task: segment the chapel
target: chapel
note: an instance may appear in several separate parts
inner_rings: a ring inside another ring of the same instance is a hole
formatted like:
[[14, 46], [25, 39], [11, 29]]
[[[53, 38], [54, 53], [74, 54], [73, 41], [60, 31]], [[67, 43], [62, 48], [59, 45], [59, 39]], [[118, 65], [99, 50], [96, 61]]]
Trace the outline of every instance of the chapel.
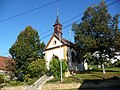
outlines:
[[52, 35], [45, 48], [45, 57], [47, 69], [49, 70], [49, 66], [50, 62], [53, 58], [57, 58], [59, 60], [63, 60], [63, 59], [67, 61], [68, 65], [68, 69], [71, 70], [79, 71], [83, 71], [83, 65], [78, 63], [76, 60], [76, 57], [75, 44], [68, 40], [67, 40], [64, 38], [62, 36], [63, 32], [62, 34], [62, 24], [60, 23], [58, 15], [57, 15], [55, 23], [53, 26], [54, 28], [54, 33]]

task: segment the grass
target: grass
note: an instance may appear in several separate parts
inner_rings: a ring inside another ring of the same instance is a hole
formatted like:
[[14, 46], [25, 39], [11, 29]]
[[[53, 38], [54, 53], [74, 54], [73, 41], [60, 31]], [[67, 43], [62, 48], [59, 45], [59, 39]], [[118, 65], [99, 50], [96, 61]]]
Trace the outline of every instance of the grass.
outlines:
[[113, 68], [106, 68], [107, 71], [118, 72], [119, 72], [120, 75], [120, 68], [116, 67]]
[[[84, 81], [82, 80], [77, 78], [71, 77], [68, 77], [64, 78], [62, 83], [74, 83], [72, 82], [82, 83]], [[46, 83], [61, 83], [60, 80], [61, 79], [55, 79], [55, 78], [51, 80]]]
[[26, 82], [14, 81], [10, 81], [5, 83], [5, 86], [14, 86], [27, 85], [32, 85], [36, 80], [37, 82], [38, 78], [33, 78], [35, 79], [32, 79]]
[[85, 73], [81, 74], [74, 75], [78, 78], [80, 78], [80, 77], [84, 79], [85, 80], [90, 80], [103, 79], [107, 79], [115, 76], [120, 77], [120, 68], [106, 68], [106, 74], [102, 74], [102, 70], [100, 69], [93, 71], [89, 71]]
[[[81, 83], [82, 85], [83, 81], [88, 80], [96, 80], [100, 79], [98, 80], [108, 79], [115, 76], [120, 78], [120, 68], [113, 67], [115, 68], [106, 68], [106, 74], [104, 75], [102, 74], [101, 69], [97, 69], [93, 71], [89, 71], [82, 73], [77, 74], [72, 77], [68, 77], [64, 78], [62, 83], [75, 83], [73, 82]], [[49, 81], [46, 83], [51, 83], [56, 84], [57, 83], [61, 83], [60, 80], [61, 79], [53, 79]], [[19, 83], [17, 82], [13, 82], [11, 80], [11, 85], [16, 85], [16, 83], [19, 85]], [[36, 81], [34, 80], [32, 81], [30, 81], [26, 83], [29, 84], [33, 83], [33, 81]], [[80, 90], [78, 89], [69, 89], [72, 90]], [[65, 89], [59, 89], [62, 90], [67, 90]]]
[[[72, 77], [65, 78], [64, 81], [64, 82], [68, 82], [69, 80], [72, 82], [76, 82], [80, 82], [83, 86], [83, 82], [85, 84], [84, 80], [85, 82], [86, 80], [89, 84], [90, 81], [90, 83], [89, 85], [93, 84], [92, 83], [99, 83], [97, 82], [107, 84], [108, 82], [111, 83], [117, 83], [115, 84], [119, 83], [120, 80], [116, 80], [117, 76], [118, 77], [120, 78], [120, 68], [113, 67], [115, 68], [106, 68], [106, 74], [102, 74], [101, 70], [102, 71], [103, 70], [99, 69], [94, 71], [89, 71], [84, 73], [76, 74], [77, 75], [73, 76], [79, 79], [78, 81], [74, 78], [73, 81], [72, 81], [71, 80], [70, 78]], [[69, 89], [72, 90], [80, 90], [78, 89]], [[94, 81], [91, 82], [92, 79]], [[108, 80], [110, 81], [105, 81]], [[87, 86], [89, 87], [91, 86]]]
[[[73, 83], [74, 82], [81, 83], [85, 80], [99, 80], [108, 79], [115, 76], [118, 77], [120, 77], [120, 68], [115, 67], [113, 68], [106, 68], [106, 74], [102, 74], [101, 70], [102, 71], [101, 69], [100, 69], [92, 71], [90, 71], [83, 73], [76, 74], [76, 75], [72, 77], [68, 77], [64, 78], [62, 83]], [[61, 83], [60, 80], [61, 79], [54, 79], [47, 82], [48, 83]]]

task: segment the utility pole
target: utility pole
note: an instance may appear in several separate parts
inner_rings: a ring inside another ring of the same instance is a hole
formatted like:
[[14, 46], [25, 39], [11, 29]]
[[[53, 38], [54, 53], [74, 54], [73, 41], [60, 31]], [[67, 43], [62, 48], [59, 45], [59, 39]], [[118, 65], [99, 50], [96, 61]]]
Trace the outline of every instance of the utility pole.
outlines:
[[[71, 49], [69, 47], [68, 54], [69, 55], [68, 58], [69, 56], [68, 61], [68, 69], [70, 69], [71, 63]], [[72, 33], [70, 29], [68, 33], [69, 33], [69, 40], [71, 43], [71, 37]]]

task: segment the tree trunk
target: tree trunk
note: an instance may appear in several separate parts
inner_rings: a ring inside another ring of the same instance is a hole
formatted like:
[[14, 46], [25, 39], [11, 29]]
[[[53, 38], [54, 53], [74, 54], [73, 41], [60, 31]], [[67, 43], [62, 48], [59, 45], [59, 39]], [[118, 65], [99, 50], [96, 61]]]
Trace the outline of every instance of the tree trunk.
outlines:
[[101, 52], [100, 54], [100, 58], [101, 62], [102, 74], [105, 74], [104, 62], [102, 56]]
[[107, 73], [105, 71], [104, 64], [102, 62], [102, 74], [103, 74]]

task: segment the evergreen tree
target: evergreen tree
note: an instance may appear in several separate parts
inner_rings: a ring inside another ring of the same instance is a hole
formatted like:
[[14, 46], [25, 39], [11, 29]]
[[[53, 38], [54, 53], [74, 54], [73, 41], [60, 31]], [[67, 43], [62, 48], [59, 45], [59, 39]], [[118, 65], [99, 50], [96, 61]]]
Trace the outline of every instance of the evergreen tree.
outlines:
[[120, 30], [118, 26], [119, 22], [120, 15], [118, 14], [116, 14], [112, 19], [112, 20], [111, 24], [112, 22], [111, 27], [113, 34], [112, 38], [113, 36], [113, 46], [116, 52], [119, 52], [120, 50]]
[[[105, 62], [102, 62], [108, 58], [111, 58], [113, 54], [112, 52], [113, 46], [113, 40], [114, 40], [112, 36], [113, 36], [113, 27], [116, 27], [118, 31], [117, 24], [118, 26], [117, 21], [118, 20], [116, 17], [116, 20], [114, 19], [116, 22], [112, 28], [111, 27], [112, 23], [111, 25], [112, 20], [111, 22], [112, 17], [111, 16], [108, 12], [107, 6], [106, 5], [104, 1], [100, 1], [102, 2], [98, 5], [93, 6], [95, 7], [90, 7], [85, 11], [83, 16], [82, 18], [82, 22], [79, 24], [74, 23], [73, 25], [73, 29], [75, 36], [74, 38], [75, 40], [76, 45], [78, 49], [77, 49], [79, 53], [78, 53], [80, 58], [83, 57], [81, 58], [85, 57], [88, 52], [92, 53], [91, 55], [95, 54], [96, 52], [97, 56], [97, 60], [101, 62], [101, 66], [103, 67], [103, 71], [104, 71], [104, 66], [103, 63]], [[115, 37], [117, 36], [114, 33]], [[120, 45], [119, 41], [118, 44]], [[104, 72], [102, 72], [104, 73], [106, 72]]]
[[18, 77], [20, 73], [21, 75], [21, 73], [25, 75], [26, 74], [28, 73], [27, 68], [31, 62], [32, 62], [38, 59], [38, 58], [42, 58], [43, 56], [43, 50], [45, 46], [46, 45], [42, 42], [41, 44], [38, 34], [39, 33], [30, 26], [27, 26], [24, 31], [20, 32], [20, 33], [17, 38], [16, 42], [13, 44], [9, 50], [9, 52], [14, 60], [15, 60], [15, 72]]

